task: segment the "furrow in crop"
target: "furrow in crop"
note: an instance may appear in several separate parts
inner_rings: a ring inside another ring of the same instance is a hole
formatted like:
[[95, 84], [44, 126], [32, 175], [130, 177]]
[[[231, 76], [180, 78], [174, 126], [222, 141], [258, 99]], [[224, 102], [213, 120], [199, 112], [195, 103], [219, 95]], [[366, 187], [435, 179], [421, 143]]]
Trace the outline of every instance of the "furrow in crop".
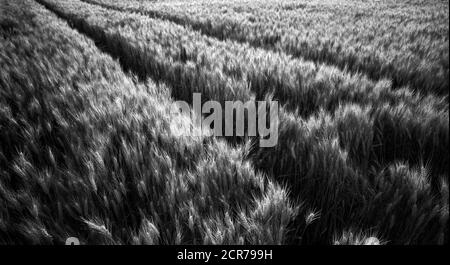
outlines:
[[[253, 9], [242, 15], [231, 9], [232, 5], [219, 6], [211, 5], [201, 1], [190, 3], [189, 7], [181, 7], [164, 3], [160, 4], [131, 1], [121, 2], [112, 2], [108, 0], [82, 0], [112, 9], [140, 13], [155, 18], [166, 19], [178, 24], [193, 28], [203, 34], [217, 38], [221, 40], [229, 39], [270, 50], [281, 51], [290, 55], [321, 63], [331, 64], [354, 73], [362, 72], [375, 81], [384, 78], [392, 79], [393, 88], [400, 88], [408, 85], [413, 89], [425, 94], [430, 93], [441, 95], [448, 95], [448, 40], [443, 37], [431, 38], [440, 32], [436, 28], [436, 34], [426, 35], [427, 31], [433, 31], [436, 26], [442, 29], [444, 22], [437, 25], [432, 24], [440, 21], [437, 15], [432, 22], [417, 19], [417, 25], [403, 25], [403, 20], [386, 16], [390, 23], [399, 23], [399, 35], [411, 35], [410, 40], [400, 39], [404, 50], [398, 50], [398, 44], [392, 43], [389, 38], [397, 40], [398, 36], [387, 37], [388, 33], [375, 35], [376, 31], [391, 30], [386, 27], [389, 23], [381, 21], [374, 21], [379, 26], [366, 25], [349, 15], [348, 8], [333, 10], [333, 6], [318, 6], [319, 12], [314, 9], [315, 2], [304, 5], [309, 9], [298, 15], [298, 10], [280, 9], [274, 5], [268, 9]], [[329, 20], [335, 19], [337, 25], [327, 25], [327, 14]], [[309, 18], [308, 12], [314, 15], [318, 15], [318, 19]], [[424, 28], [425, 33], [421, 37], [419, 28]], [[358, 32], [355, 37], [355, 24], [359, 25]], [[354, 41], [365, 42], [361, 47]], [[441, 51], [441, 55], [435, 53], [436, 48]], [[310, 28], [303, 28], [303, 24], [308, 24]], [[365, 11], [364, 4], [358, 3], [363, 6], [361, 13]], [[416, 15], [423, 18], [423, 13]], [[302, 21], [303, 14], [306, 21]], [[430, 51], [429, 47], [436, 47]], [[341, 19], [343, 24], [338, 24]], [[413, 31], [417, 28], [418, 32]]]
[[[1, 25], [12, 25], [7, 31], [0, 29], [1, 33], [8, 36], [0, 41], [0, 129], [0, 244], [63, 244], [68, 236], [76, 236], [85, 244], [241, 244], [284, 243], [287, 225], [296, 213], [287, 198], [287, 192], [254, 172], [253, 168], [239, 157], [239, 151], [213, 139], [179, 137], [170, 127], [176, 120], [170, 107], [172, 103], [165, 87], [155, 85], [150, 81], [146, 84], [135, 84], [112, 58], [100, 52], [92, 41], [75, 31], [51, 12], [31, 0], [8, 1], [0, 0], [7, 13], [0, 21]], [[189, 116], [183, 122], [191, 123]], [[264, 211], [269, 208], [277, 211]]]
[[[322, 118], [312, 117], [306, 121], [313, 127], [318, 126], [311, 135], [304, 132], [310, 130], [305, 121], [285, 112], [280, 113], [279, 143], [276, 148], [266, 149], [257, 147], [250, 152], [248, 157], [260, 169], [281, 181], [295, 185], [296, 181], [304, 181], [312, 187], [320, 186], [324, 191], [319, 193], [317, 189], [311, 189], [305, 199], [309, 204], [327, 213], [321, 222], [321, 227], [330, 222], [336, 223], [332, 226], [324, 226], [326, 231], [320, 238], [325, 241], [331, 240], [333, 233], [347, 224], [360, 222], [362, 216], [366, 215], [364, 203], [376, 200], [378, 193], [384, 194], [382, 190], [375, 187], [367, 179], [372, 175], [382, 174], [378, 171], [396, 161], [399, 157], [389, 158], [389, 161], [383, 161], [382, 151], [377, 151], [376, 147], [388, 143], [399, 147], [404, 135], [408, 135], [410, 128], [389, 120], [395, 118], [398, 112], [402, 115], [410, 115], [410, 111], [427, 115], [420, 106], [431, 98], [416, 100], [417, 107], [412, 108], [405, 104], [395, 106], [377, 104], [372, 110], [370, 106], [353, 109], [344, 105], [336, 109], [338, 115], [327, 115], [325, 110]], [[145, 17], [96, 9], [92, 6], [63, 2], [46, 1], [50, 8], [58, 10], [71, 20], [80, 20], [85, 26], [93, 28], [96, 23], [100, 25], [112, 25], [111, 27], [103, 26], [97, 28], [99, 35], [110, 33], [107, 43], [114, 45], [121, 36], [131, 36], [122, 41], [133, 43], [141, 34], [150, 32], [151, 27], [144, 27], [141, 20], [145, 21]], [[389, 133], [394, 125], [399, 138], [378, 135], [372, 117], [379, 119], [382, 125], [393, 124], [385, 130]], [[434, 213], [427, 205], [420, 202], [418, 207], [428, 214], [435, 216], [422, 225], [430, 225], [439, 230], [441, 226], [436, 220], [438, 213]], [[378, 159], [384, 164], [373, 173], [369, 170]], [[406, 173], [406, 184], [395, 184], [408, 186], [416, 174]], [[140, 54], [140, 57], [149, 56], [144, 52], [137, 49], [128, 54]], [[302, 189], [295, 189], [294, 196], [303, 198]], [[386, 220], [372, 220], [376, 225], [382, 226]], [[334, 190], [333, 196], [320, 198], [324, 194], [329, 194], [329, 190]], [[84, 15], [84, 12], [95, 12], [100, 12], [94, 16]], [[114, 25], [123, 23], [125, 28], [114, 29]], [[421, 141], [415, 136], [405, 139], [409, 141]], [[387, 227], [387, 236], [397, 229]], [[126, 29], [127, 25], [139, 25], [133, 30]], [[220, 100], [223, 96], [212, 93], [210, 95]], [[408, 240], [406, 231], [399, 241]], [[124, 19], [107, 19], [107, 18], [121, 15]], [[324, 170], [309, 171], [317, 165]], [[405, 92], [403, 96], [414, 100], [413, 96]], [[421, 135], [420, 125], [413, 125], [418, 127], [416, 134]], [[372, 116], [367, 115], [373, 112], [384, 114]], [[189, 52], [182, 56], [189, 58]], [[439, 125], [445, 130], [445, 123]], [[170, 41], [164, 45], [174, 45]], [[412, 150], [422, 150], [419, 146]], [[435, 178], [439, 184], [439, 174]], [[426, 194], [432, 192], [427, 188]], [[437, 240], [435, 237], [426, 240]], [[433, 196], [423, 196], [429, 199]], [[87, 10], [79, 9], [84, 6]], [[396, 227], [402, 226], [398, 222]], [[425, 239], [421, 237], [413, 240]], [[354, 168], [353, 163], [359, 166]], [[409, 121], [406, 126], [411, 126]], [[351, 209], [356, 209], [353, 214]], [[210, 60], [206, 57], [204, 61]], [[163, 32], [158, 36], [163, 36]]]
[[[370, 127], [367, 149], [351, 152], [352, 157], [360, 158], [363, 151], [367, 162], [361, 162], [366, 169], [375, 166], [382, 167], [398, 160], [404, 160], [412, 165], [429, 164], [432, 174], [436, 176], [448, 173], [447, 163], [449, 156], [444, 150], [448, 145], [448, 105], [445, 100], [432, 96], [413, 95], [408, 89], [392, 91], [389, 82], [383, 81], [375, 83], [358, 76], [352, 76], [341, 72], [337, 69], [323, 66], [319, 67], [278, 54], [230, 42], [223, 42], [208, 38], [174, 24], [137, 15], [113, 11], [78, 2], [80, 6], [88, 7], [106, 17], [104, 21], [100, 21], [87, 14], [86, 18], [96, 24], [113, 25], [109, 28], [115, 35], [104, 42], [121, 54], [121, 61], [129, 61], [137, 72], [171, 84], [173, 97], [191, 102], [191, 93], [197, 91], [205, 93], [205, 99], [226, 100], [245, 100], [251, 98], [262, 99], [269, 93], [273, 93], [275, 99], [280, 101], [287, 111], [294, 111], [304, 118], [323, 109], [333, 113], [341, 104], [356, 103], [371, 108], [360, 117], [363, 124], [365, 119]], [[359, 136], [358, 129], [348, 132], [352, 127], [340, 126], [342, 146], [350, 148]], [[98, 37], [104, 34], [100, 25], [99, 34], [92, 33]], [[436, 128], [430, 133], [429, 127]], [[144, 43], [151, 40], [152, 44]]]

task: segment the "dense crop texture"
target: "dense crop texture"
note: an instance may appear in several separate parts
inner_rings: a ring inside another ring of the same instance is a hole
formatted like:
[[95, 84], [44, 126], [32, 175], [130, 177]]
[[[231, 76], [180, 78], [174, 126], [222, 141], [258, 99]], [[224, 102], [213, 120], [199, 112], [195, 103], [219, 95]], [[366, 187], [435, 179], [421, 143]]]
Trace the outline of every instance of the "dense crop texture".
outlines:
[[[222, 1], [0, 0], [0, 129], [0, 243], [63, 243], [68, 236], [78, 236], [85, 243], [116, 244], [394, 244], [440, 244], [448, 242], [448, 165], [449, 161], [448, 70], [448, 2], [394, 1], [368, 2], [356, 1]], [[179, 137], [170, 127], [171, 122], [192, 123], [191, 118], [174, 115], [170, 106], [173, 100], [191, 101], [193, 92], [201, 92], [203, 100], [278, 100], [281, 105], [278, 144], [272, 148], [259, 148], [258, 138], [232, 139]]]
[[48, 11], [28, 0], [17, 3], [1, 3], [8, 13], [2, 17], [3, 21], [20, 21], [2, 42], [1, 117], [0, 239], [0, 243], [63, 243], [66, 237], [77, 235], [84, 243], [146, 243], [150, 244], [211, 243], [219, 244], [228, 243], [275, 244], [284, 242], [286, 227], [296, 211], [287, 199], [285, 190], [255, 173], [250, 164], [239, 157], [240, 152], [212, 139], [176, 138], [170, 131], [169, 99], [165, 88], [152, 83], [137, 85], [121, 71], [119, 65], [96, 49], [93, 43], [71, 29]]
[[395, 0], [372, 1], [358, 0], [317, 0], [307, 1], [285, 0], [281, 1], [265, 0], [233, 0], [229, 1], [217, 0], [195, 0], [161, 1], [156, 2], [131, 0], [127, 1], [113, 0], [82, 0], [117, 9], [143, 13], [155, 17], [167, 19], [183, 25], [189, 26], [206, 34], [222, 39], [231, 39], [241, 42], [246, 42], [254, 46], [283, 51], [294, 56], [332, 64], [356, 72], [362, 72], [375, 79], [386, 77], [391, 78], [395, 87], [409, 85], [417, 90], [441, 94], [448, 94], [449, 64], [448, 26], [449, 22], [448, 1], [434, 0], [430, 1], [420, 0], [403, 1]]

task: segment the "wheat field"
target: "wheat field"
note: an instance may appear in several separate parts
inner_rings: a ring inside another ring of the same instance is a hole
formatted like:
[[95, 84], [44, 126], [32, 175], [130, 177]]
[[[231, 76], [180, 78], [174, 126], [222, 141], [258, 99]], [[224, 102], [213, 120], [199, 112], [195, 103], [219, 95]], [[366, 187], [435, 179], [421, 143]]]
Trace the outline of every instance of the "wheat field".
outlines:
[[[76, 237], [84, 244], [161, 244], [165, 245], [204, 244], [287, 245], [359, 245], [382, 244], [395, 245], [448, 244], [449, 106], [449, 0], [211, 0], [0, 0], [0, 244], [64, 244], [67, 238]], [[261, 136], [185, 136], [174, 130], [173, 125], [186, 124], [194, 131], [206, 130], [196, 123], [195, 116], [186, 115], [173, 108], [174, 101], [186, 101], [194, 110], [193, 93], [201, 93], [203, 101], [212, 100], [222, 106], [228, 101], [278, 101], [277, 145], [265, 148], [257, 145]]]

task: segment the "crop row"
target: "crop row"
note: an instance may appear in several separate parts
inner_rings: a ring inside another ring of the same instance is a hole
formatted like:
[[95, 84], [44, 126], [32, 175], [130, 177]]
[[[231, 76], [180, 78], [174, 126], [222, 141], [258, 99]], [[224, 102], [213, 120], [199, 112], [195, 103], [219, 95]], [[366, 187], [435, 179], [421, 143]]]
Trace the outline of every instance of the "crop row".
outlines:
[[[116, 32], [114, 38], [119, 40], [120, 49], [112, 48], [122, 54], [121, 58], [140, 72], [157, 80], [162, 80], [170, 83], [173, 89], [172, 94], [175, 98], [190, 101], [194, 91], [204, 92], [206, 99], [211, 98], [219, 101], [234, 99], [262, 98], [271, 91], [287, 110], [295, 109], [300, 116], [305, 117], [322, 109], [333, 112], [339, 105], [350, 103], [358, 103], [362, 105], [371, 105], [373, 109], [388, 109], [388, 111], [366, 112], [366, 119], [373, 122], [372, 130], [378, 134], [375, 146], [382, 147], [377, 149], [375, 158], [382, 158], [387, 161], [406, 160], [413, 164], [420, 162], [418, 158], [431, 165], [434, 175], [447, 172], [445, 161], [448, 161], [448, 154], [443, 150], [449, 144], [446, 135], [448, 131], [448, 107], [446, 101], [430, 96], [423, 98], [419, 95], [413, 95], [407, 90], [392, 91], [388, 82], [381, 81], [375, 84], [357, 76], [350, 76], [335, 69], [291, 59], [278, 54], [271, 53], [230, 42], [225, 43], [205, 37], [168, 22], [143, 17], [138, 15], [110, 11], [81, 3], [74, 4], [89, 7], [90, 14], [82, 14], [94, 25], [101, 27], [113, 25], [112, 29]], [[428, 130], [430, 125], [437, 129], [432, 131]], [[212, 68], [215, 74], [209, 75]], [[180, 57], [191, 58], [189, 61]]]
[[[62, 244], [68, 236], [78, 237], [84, 243], [107, 244], [170, 244], [191, 243], [278, 244], [286, 241], [287, 225], [294, 218], [297, 208], [290, 205], [286, 191], [255, 172], [248, 162], [239, 157], [242, 152], [214, 139], [177, 137], [169, 126], [177, 121], [172, 110], [168, 87], [150, 82], [137, 84], [123, 72], [119, 64], [96, 48], [94, 42], [75, 31], [42, 6], [31, 0], [9, 1], [2, 0], [0, 24], [0, 174], [0, 243], [27, 244]], [[187, 116], [179, 122], [191, 122]]]
[[414, 5], [397, 1], [376, 2], [358, 1], [309, 1], [301, 4], [296, 1], [286, 1], [280, 2], [271, 0], [238, 2], [234, 1], [214, 1], [210, 3], [203, 0], [183, 2], [145, 2], [133, 0], [124, 1], [104, 0], [82, 0], [91, 3], [95, 3], [107, 7], [146, 14], [152, 17], [167, 19], [182, 25], [189, 26], [207, 35], [222, 39], [229, 39], [249, 43], [254, 46], [278, 50], [294, 56], [337, 66], [341, 69], [347, 69], [353, 72], [361, 72], [376, 80], [384, 78], [392, 79], [394, 88], [409, 85], [412, 89], [427, 93], [434, 93], [442, 95], [448, 95], [449, 70], [448, 65], [448, 3], [433, 1], [429, 3], [420, 0]]
[[[171, 84], [173, 98], [191, 101], [193, 92], [202, 92], [204, 100], [211, 99], [220, 101], [231, 100], [247, 100], [253, 98], [261, 99], [271, 92], [289, 112], [294, 110], [303, 118], [323, 109], [333, 112], [339, 106], [348, 103], [357, 103], [363, 105], [371, 105], [373, 109], [388, 109], [388, 111], [366, 112], [366, 119], [373, 121], [372, 131], [378, 133], [376, 146], [383, 147], [377, 149], [375, 158], [382, 158], [389, 162], [401, 159], [417, 165], [418, 157], [430, 164], [434, 174], [443, 174], [447, 170], [445, 165], [449, 155], [443, 150], [448, 144], [448, 122], [448, 107], [446, 101], [432, 96], [424, 97], [412, 94], [407, 90], [392, 91], [389, 82], [382, 81], [375, 83], [361, 77], [342, 73], [338, 69], [310, 63], [232, 42], [223, 42], [206, 37], [169, 22], [149, 18], [135, 14], [116, 12], [76, 1], [72, 3], [62, 2], [58, 10], [87, 30], [94, 37], [108, 43], [112, 54], [120, 54], [121, 61], [143, 77], [151, 77], [156, 80]], [[437, 129], [430, 132], [429, 128], [430, 124]], [[79, 12], [76, 7], [85, 7]]]
[[[402, 103], [391, 105], [386, 102], [382, 104], [374, 102], [375, 107], [368, 103], [363, 106], [364, 111], [356, 111], [355, 118], [341, 110], [352, 106], [336, 107], [326, 119], [327, 123], [319, 127], [322, 133], [312, 136], [305, 135], [304, 131], [309, 129], [304, 120], [283, 111], [280, 116], [279, 145], [275, 149], [251, 148], [248, 156], [253, 163], [265, 172], [291, 184], [299, 180], [305, 181], [311, 185], [318, 185], [324, 189], [335, 190], [334, 197], [317, 198], [317, 194], [329, 194], [310, 190], [305, 197], [298, 185], [293, 185], [293, 193], [323, 212], [323, 218], [318, 222], [327, 230], [322, 235], [325, 242], [345, 225], [352, 224], [357, 225], [361, 217], [369, 214], [364, 207], [349, 215], [355, 203], [362, 205], [368, 205], [375, 200], [378, 193], [395, 197], [396, 193], [386, 193], [367, 181], [368, 176], [380, 174], [384, 171], [368, 172], [376, 163], [369, 166], [379, 156], [384, 159], [383, 152], [390, 154], [389, 150], [376, 147], [395, 148], [401, 146], [421, 152], [423, 147], [411, 145], [405, 141], [422, 141], [425, 128], [417, 119], [418, 115], [425, 115], [425, 121], [446, 104], [430, 96], [426, 98], [415, 97], [406, 91], [390, 92], [410, 100], [412, 104]], [[171, 52], [180, 46], [178, 39], [196, 40], [191, 33], [176, 25], [138, 15], [111, 11], [74, 1], [54, 1], [44, 0], [47, 6], [97, 40], [102, 40], [102, 45], [105, 45], [124, 62], [145, 58], [149, 61], [138, 64], [141, 68], [134, 68], [137, 73], [141, 69], [157, 63], [166, 67], [161, 69], [171, 72], [179, 68], [177, 79], [159, 78], [172, 86], [172, 94], [179, 99], [184, 91], [176, 91], [180, 77], [187, 76], [193, 80], [204, 77], [201, 68], [208, 60], [217, 64], [221, 61], [220, 53], [214, 53], [212, 57], [204, 55], [199, 59], [194, 60], [198, 65], [180, 59], [183, 63], [176, 62], [174, 58], [198, 58], [188, 56], [189, 52], [185, 49], [184, 55], [170, 56]], [[417, 206], [427, 219], [414, 225], [421, 228], [433, 225], [435, 231], [441, 231], [445, 225], [440, 222], [441, 211], [435, 211], [434, 207], [440, 207], [441, 203], [436, 202], [429, 186], [425, 182], [427, 202], [419, 201]], [[431, 152], [441, 152], [440, 159], [445, 159], [445, 152], [439, 151], [445, 138], [446, 122], [429, 122], [439, 128], [430, 139], [433, 147]], [[426, 240], [431, 241], [440, 240], [441, 232], [432, 233], [429, 239], [425, 239], [425, 234], [417, 233], [418, 238], [411, 238], [411, 233], [405, 232], [402, 237], [395, 239], [401, 242]], [[216, 95], [214, 91], [227, 88], [216, 85], [215, 80], [208, 80], [209, 84], [202, 87], [216, 89], [207, 95], [217, 100], [223, 100], [224, 93]], [[191, 47], [207, 51], [209, 46], [198, 41], [182, 47]], [[411, 152], [399, 154], [385, 162], [386, 166], [412, 153]], [[416, 174], [408, 172], [405, 177], [406, 184], [395, 184], [408, 186], [407, 182], [413, 182]], [[205, 39], [206, 44], [213, 43], [216, 51], [222, 46], [215, 39]], [[155, 72], [150, 71], [146, 74], [155, 78], [166, 75], [163, 71]], [[313, 117], [307, 123], [323, 124], [322, 119]], [[191, 82], [182, 82], [189, 91], [196, 89]], [[373, 219], [374, 226], [382, 226], [383, 220]], [[441, 187], [440, 178], [436, 175], [435, 180], [437, 189]], [[390, 237], [392, 227], [388, 227], [382, 232]], [[189, 35], [177, 35], [171, 38], [177, 30]], [[444, 110], [438, 118], [438, 121], [449, 112]], [[311, 156], [317, 157], [313, 162], [304, 159]], [[426, 107], [427, 100], [436, 107]], [[195, 68], [198, 72], [190, 72], [187, 67]], [[158, 63], [164, 59], [173, 64]], [[334, 226], [325, 226], [331, 222], [339, 223]], [[221, 76], [231, 78], [230, 76], [222, 71]], [[156, 48], [161, 55], [151, 53]], [[334, 161], [338, 161], [340, 168], [334, 166]], [[343, 202], [338, 206], [332, 206], [338, 201]], [[227, 42], [227, 46], [233, 47], [234, 43]], [[318, 164], [322, 170], [314, 171]], [[411, 191], [404, 196], [414, 196]], [[405, 118], [406, 123], [397, 123]], [[341, 154], [350, 154], [348, 159]], [[295, 147], [302, 142], [305, 146]], [[404, 211], [400, 206], [396, 211]], [[398, 221], [397, 228], [403, 225]], [[340, 189], [333, 189], [339, 184]], [[158, 41], [164, 44], [158, 46]], [[326, 161], [320, 164], [316, 161]], [[182, 55], [183, 48], [179, 48]], [[240, 62], [245, 65], [246, 60]], [[411, 214], [416, 217], [417, 212]], [[244, 46], [247, 50], [252, 48]], [[245, 91], [240, 94], [250, 93]]]

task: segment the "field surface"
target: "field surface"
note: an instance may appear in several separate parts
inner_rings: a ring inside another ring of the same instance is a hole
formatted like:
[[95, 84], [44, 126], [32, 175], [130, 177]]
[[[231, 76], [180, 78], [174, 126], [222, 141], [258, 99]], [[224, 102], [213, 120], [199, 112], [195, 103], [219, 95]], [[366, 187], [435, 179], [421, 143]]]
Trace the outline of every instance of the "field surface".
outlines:
[[[435, 0], [179, 0], [0, 0], [0, 244], [64, 244], [67, 238], [76, 237], [85, 244], [448, 244], [449, 108], [449, 1]], [[175, 101], [192, 102], [192, 93], [201, 93], [203, 101], [214, 100], [223, 105], [225, 101], [277, 100], [279, 107], [276, 146], [267, 148], [258, 145], [259, 137], [190, 137], [173, 130], [187, 124], [197, 133], [202, 130], [192, 117], [172, 108]]]

